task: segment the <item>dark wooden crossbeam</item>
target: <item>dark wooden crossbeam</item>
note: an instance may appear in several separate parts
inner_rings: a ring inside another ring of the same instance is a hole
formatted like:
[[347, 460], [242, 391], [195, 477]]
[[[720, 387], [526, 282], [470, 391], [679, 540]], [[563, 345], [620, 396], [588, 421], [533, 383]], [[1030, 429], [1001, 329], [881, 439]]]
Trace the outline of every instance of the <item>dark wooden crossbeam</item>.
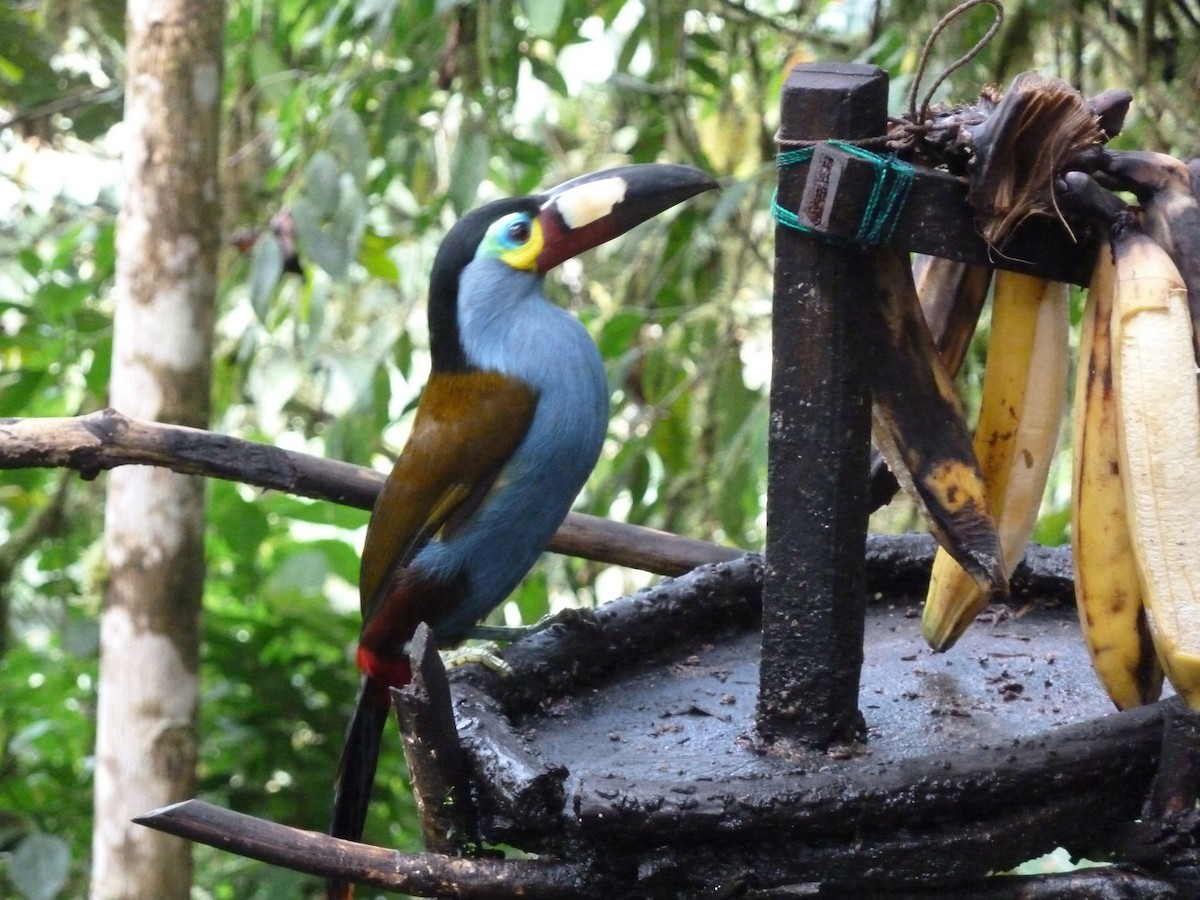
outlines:
[[[1001, 248], [989, 245], [979, 234], [974, 211], [967, 202], [968, 186], [966, 180], [936, 169], [919, 167], [895, 227], [893, 239], [910, 251], [1035, 275], [1079, 285], [1088, 284], [1097, 247], [1096, 227], [1086, 222], [1070, 223], [1048, 216], [1032, 216], [1024, 222]], [[875, 175], [873, 163], [829, 142], [816, 145], [797, 212], [801, 224], [823, 234], [850, 241], [855, 237], [869, 202]]]

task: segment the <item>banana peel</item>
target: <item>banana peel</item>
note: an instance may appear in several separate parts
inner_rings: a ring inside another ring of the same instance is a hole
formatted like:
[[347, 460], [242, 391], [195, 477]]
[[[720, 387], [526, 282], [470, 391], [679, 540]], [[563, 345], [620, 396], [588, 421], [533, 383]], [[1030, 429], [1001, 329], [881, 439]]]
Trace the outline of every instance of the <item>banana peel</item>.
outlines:
[[1197, 526], [1200, 499], [1200, 397], [1187, 288], [1168, 253], [1142, 231], [1130, 227], [1115, 240], [1115, 282], [1111, 340], [1120, 417], [1118, 432], [1127, 514], [1153, 641], [1167, 678], [1191, 709], [1200, 709], [1200, 530]]
[[921, 308], [906, 252], [888, 246], [874, 251], [879, 303], [868, 305], [870, 357], [869, 378], [873, 396], [873, 438], [895, 476], [924, 514], [936, 539], [977, 583], [984, 597], [1007, 593], [1008, 582], [982, 476], [955, 388], [938, 354]]
[[[996, 275], [989, 348], [980, 412], [973, 445], [985, 483], [988, 501], [995, 517], [1005, 575], [1009, 576], [1023, 555], [1034, 526], [1056, 446], [1065, 403], [1068, 360], [1068, 287], [1063, 283], [1000, 270]], [[922, 632], [928, 644], [939, 652], [951, 647], [990, 600], [954, 559], [940, 549], [935, 558], [922, 617]]]
[[956, 378], [964, 361], [992, 283], [992, 270], [987, 267], [944, 258], [919, 254], [914, 256], [912, 266], [915, 284], [922, 311], [939, 355], [950, 379]]
[[1075, 597], [1082, 632], [1095, 673], [1115, 706], [1123, 710], [1152, 702], [1160, 697], [1164, 675], [1152, 642], [1126, 508], [1118, 432], [1120, 418], [1113, 365], [1111, 331], [1117, 269], [1112, 253], [1106, 246], [1099, 254], [1089, 288], [1081, 325], [1073, 423], [1073, 474], [1071, 526]]
[[[934, 256], [915, 254], [912, 263], [913, 277], [921, 308], [936, 350], [950, 379], [954, 379], [960, 370], [975, 332], [980, 315], [991, 285], [992, 272], [990, 268]], [[890, 501], [899, 487], [897, 479], [887, 466], [878, 448], [873, 448], [870, 479], [871, 510], [877, 509]]]

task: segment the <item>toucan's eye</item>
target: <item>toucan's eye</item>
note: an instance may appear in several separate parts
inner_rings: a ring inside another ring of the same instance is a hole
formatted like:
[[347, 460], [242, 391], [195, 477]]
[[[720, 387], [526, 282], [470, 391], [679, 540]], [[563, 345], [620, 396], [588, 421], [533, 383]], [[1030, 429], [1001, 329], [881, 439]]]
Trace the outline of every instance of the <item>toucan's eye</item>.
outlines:
[[477, 256], [488, 256], [498, 258], [517, 270], [536, 270], [538, 257], [543, 247], [539, 225], [535, 214], [522, 211], [509, 214], [500, 218], [491, 225], [477, 252]]
[[510, 222], [505, 230], [505, 243], [514, 248], [524, 245], [530, 239], [532, 232], [532, 228], [531, 223], [528, 218], [522, 216]]

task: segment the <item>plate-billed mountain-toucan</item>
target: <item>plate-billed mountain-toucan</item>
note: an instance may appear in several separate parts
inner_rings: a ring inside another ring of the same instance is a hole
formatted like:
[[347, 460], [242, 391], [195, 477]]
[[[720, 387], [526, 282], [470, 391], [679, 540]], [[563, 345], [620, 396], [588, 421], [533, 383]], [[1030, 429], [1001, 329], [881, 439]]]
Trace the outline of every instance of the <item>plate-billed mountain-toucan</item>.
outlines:
[[[429, 624], [440, 646], [456, 643], [515, 588], [547, 545], [594, 466], [607, 428], [609, 392], [600, 354], [581, 323], [543, 295], [543, 276], [550, 268], [717, 184], [709, 176], [691, 167], [653, 164], [621, 167], [579, 177], [541, 195], [494, 201], [467, 214], [447, 233], [433, 264], [428, 308], [432, 369], [418, 406], [411, 435], [378, 497], [367, 531], [359, 579], [363, 621], [356, 662], [364, 675], [338, 770], [331, 835], [360, 840], [373, 781], [380, 740], [390, 704], [388, 687], [405, 685], [411, 677], [405, 648], [420, 621]], [[329, 897], [349, 897], [350, 886], [331, 882]]]

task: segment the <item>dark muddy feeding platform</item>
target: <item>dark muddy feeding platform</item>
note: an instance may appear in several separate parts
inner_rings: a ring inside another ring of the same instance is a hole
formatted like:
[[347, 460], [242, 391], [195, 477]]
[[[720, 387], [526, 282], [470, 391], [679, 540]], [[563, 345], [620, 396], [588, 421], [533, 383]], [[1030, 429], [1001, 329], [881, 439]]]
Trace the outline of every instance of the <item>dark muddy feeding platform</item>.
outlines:
[[705, 889], [758, 889], [802, 885], [854, 892], [974, 881], [1064, 844], [1076, 852], [1112, 846], [1115, 824], [1135, 819], [1153, 772], [1159, 739], [1156, 709], [1116, 716], [1090, 670], [1070, 596], [1069, 557], [1042, 550], [1018, 574], [1012, 611], [992, 623], [979, 621], [950, 654], [932, 654], [920, 638], [917, 588], [928, 571], [933, 541], [912, 536], [871, 540], [870, 581], [884, 574], [901, 592], [880, 592], [869, 606], [860, 705], [866, 721], [865, 740], [823, 751], [765, 741], [755, 728], [759, 676], [759, 563], [754, 557], [705, 569], [563, 623], [508, 649], [515, 673], [508, 679], [472, 667], [452, 674], [459, 730], [471, 760], [486, 838], [589, 863], [587, 882], [618, 893], [688, 896]]

